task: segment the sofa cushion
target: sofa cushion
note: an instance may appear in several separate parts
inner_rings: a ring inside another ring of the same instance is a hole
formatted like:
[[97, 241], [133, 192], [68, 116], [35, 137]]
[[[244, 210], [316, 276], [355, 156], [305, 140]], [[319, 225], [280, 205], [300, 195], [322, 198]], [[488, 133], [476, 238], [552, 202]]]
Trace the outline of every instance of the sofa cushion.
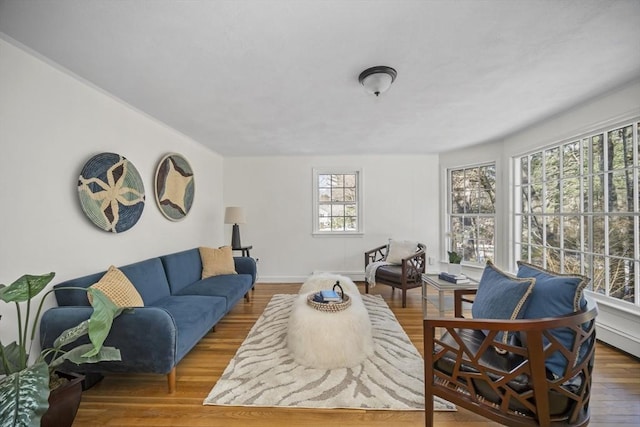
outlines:
[[[472, 308], [472, 314], [473, 318], [511, 320], [520, 319], [524, 317], [525, 312], [524, 308], [535, 284], [536, 280], [531, 278], [518, 278], [510, 275], [498, 269], [491, 261], [487, 261], [486, 265], [479, 283], [477, 293]], [[496, 335], [496, 340], [501, 341], [506, 344], [509, 338], [509, 334], [501, 332]]]
[[88, 295], [86, 291], [75, 289], [64, 289], [67, 288], [87, 288], [96, 283], [105, 275], [106, 271], [101, 272], [68, 280], [55, 285], [54, 287], [56, 300], [59, 306], [89, 306]]
[[165, 271], [171, 290], [171, 294], [178, 294], [182, 288], [195, 282], [201, 280], [202, 270], [202, 265], [200, 253], [198, 248], [191, 249], [171, 254], [160, 257], [164, 267]]
[[250, 275], [244, 274], [237, 274], [233, 275], [219, 275], [200, 280], [190, 285], [185, 287], [179, 291], [178, 295], [193, 295], [216, 296], [225, 298], [227, 311], [231, 309], [250, 289], [253, 283]]
[[[141, 307], [145, 305], [142, 298], [134, 286], [124, 274], [123, 272], [114, 266], [110, 266], [104, 276], [96, 283], [89, 288], [101, 290], [117, 307]], [[92, 295], [88, 294], [89, 301], [92, 302]]]
[[231, 246], [224, 246], [217, 249], [213, 248], [201, 247], [199, 249], [202, 261], [202, 279], [209, 277], [220, 275], [237, 274], [235, 270], [235, 264], [233, 258]]
[[[529, 304], [526, 309], [524, 319], [537, 319], [547, 317], [555, 317], [573, 313], [584, 309], [587, 304], [583, 291], [590, 279], [582, 275], [570, 274], [560, 274], [519, 260], [517, 277], [532, 277], [536, 279], [536, 284], [531, 295]], [[566, 359], [561, 353], [556, 351], [547, 358], [546, 363], [547, 368], [558, 376], [563, 376], [567, 363]], [[574, 337], [573, 331], [566, 328], [552, 329], [550, 333], [567, 348], [571, 348]], [[545, 344], [549, 341], [544, 337]]]
[[128, 278], [140, 294], [143, 300], [145, 305], [151, 305], [170, 294], [169, 284], [168, 284], [163, 266], [159, 258], [152, 258], [147, 260], [120, 267], [120, 269]]
[[223, 317], [226, 312], [226, 302], [224, 298], [215, 296], [190, 295], [180, 296], [172, 295], [156, 301], [154, 307], [162, 308], [169, 312], [175, 321], [177, 334], [177, 339], [176, 360], [181, 360], [188, 351], [192, 349], [198, 341], [208, 333], [211, 328]]
[[386, 256], [386, 261], [392, 264], [401, 264], [403, 259], [411, 256], [416, 253], [418, 247], [418, 243], [414, 241], [405, 241], [394, 240], [390, 239]]

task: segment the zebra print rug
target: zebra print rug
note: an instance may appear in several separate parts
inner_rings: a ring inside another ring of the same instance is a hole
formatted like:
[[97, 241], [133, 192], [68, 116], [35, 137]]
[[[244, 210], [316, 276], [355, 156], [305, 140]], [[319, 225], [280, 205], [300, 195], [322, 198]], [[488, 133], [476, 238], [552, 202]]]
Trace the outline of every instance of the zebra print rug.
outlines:
[[[340, 408], [390, 410], [424, 410], [424, 370], [423, 359], [402, 328], [388, 306], [380, 296], [361, 295], [370, 315], [375, 351], [374, 355], [355, 368], [342, 368], [330, 370], [308, 368], [295, 363], [287, 350], [286, 341], [287, 324], [292, 304], [297, 295], [278, 294], [273, 297], [205, 401], [205, 405], [249, 406], [312, 408]], [[456, 406], [435, 396], [435, 409], [441, 411], [456, 411]]]

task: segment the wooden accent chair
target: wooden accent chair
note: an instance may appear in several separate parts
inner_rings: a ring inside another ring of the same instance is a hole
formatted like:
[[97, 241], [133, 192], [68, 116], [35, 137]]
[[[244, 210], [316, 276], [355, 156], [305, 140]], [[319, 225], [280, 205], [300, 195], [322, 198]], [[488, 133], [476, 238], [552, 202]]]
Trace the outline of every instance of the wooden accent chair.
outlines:
[[[425, 271], [426, 261], [426, 245], [421, 243], [417, 243], [416, 251], [401, 260], [399, 264], [382, 265], [376, 269], [375, 280], [376, 284], [384, 284], [392, 287], [392, 292], [397, 288], [402, 289], [402, 307], [406, 308], [406, 291], [410, 289], [422, 286], [422, 275]], [[386, 260], [390, 245], [386, 244], [364, 252], [365, 269], [370, 263], [382, 261]], [[369, 283], [365, 281], [365, 293], [369, 293]]]
[[[477, 320], [461, 318], [436, 318], [424, 320], [426, 427], [433, 427], [433, 396], [437, 395], [457, 405], [507, 426], [587, 426], [590, 418], [589, 405], [595, 349], [595, 320], [598, 308], [589, 300], [586, 309], [569, 315], [540, 319], [518, 320]], [[545, 360], [558, 349], [568, 362], [565, 374], [558, 378], [545, 369]], [[567, 348], [548, 331], [555, 328], [569, 328], [574, 336], [572, 345]], [[500, 331], [520, 332], [507, 344], [493, 340]], [[461, 307], [463, 297], [469, 302], [467, 295], [475, 294], [475, 290], [455, 292], [456, 307]], [[436, 338], [437, 327], [445, 330], [441, 338]]]

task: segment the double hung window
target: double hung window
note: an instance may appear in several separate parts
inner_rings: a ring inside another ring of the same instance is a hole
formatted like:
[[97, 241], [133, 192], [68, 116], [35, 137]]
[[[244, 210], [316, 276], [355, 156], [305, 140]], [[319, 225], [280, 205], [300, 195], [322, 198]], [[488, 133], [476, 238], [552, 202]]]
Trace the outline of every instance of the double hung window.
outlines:
[[314, 169], [313, 173], [314, 185], [314, 220], [313, 231], [317, 234], [353, 234], [362, 232], [362, 216], [361, 189], [362, 171], [357, 169]]
[[640, 147], [638, 143], [640, 123], [636, 120], [567, 140], [556, 145], [515, 158], [514, 168], [515, 172], [515, 217], [516, 257], [556, 271], [584, 274], [592, 279], [590, 286], [593, 291], [612, 298], [639, 305], [638, 270], [640, 266], [639, 209], [639, 170]]
[[482, 265], [489, 259], [494, 259], [495, 241], [495, 217], [496, 173], [495, 163], [448, 170], [448, 248], [462, 256], [462, 262]]

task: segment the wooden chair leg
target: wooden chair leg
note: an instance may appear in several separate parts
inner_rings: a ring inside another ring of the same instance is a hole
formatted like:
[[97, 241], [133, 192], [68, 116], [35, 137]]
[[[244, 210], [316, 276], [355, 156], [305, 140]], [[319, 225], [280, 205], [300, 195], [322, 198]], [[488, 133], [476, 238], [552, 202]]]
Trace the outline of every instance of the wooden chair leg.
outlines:
[[174, 366], [171, 371], [167, 374], [168, 388], [168, 392], [171, 394], [175, 393], [176, 389], [176, 367]]
[[369, 284], [365, 279], [365, 294], [368, 294], [369, 292]]

